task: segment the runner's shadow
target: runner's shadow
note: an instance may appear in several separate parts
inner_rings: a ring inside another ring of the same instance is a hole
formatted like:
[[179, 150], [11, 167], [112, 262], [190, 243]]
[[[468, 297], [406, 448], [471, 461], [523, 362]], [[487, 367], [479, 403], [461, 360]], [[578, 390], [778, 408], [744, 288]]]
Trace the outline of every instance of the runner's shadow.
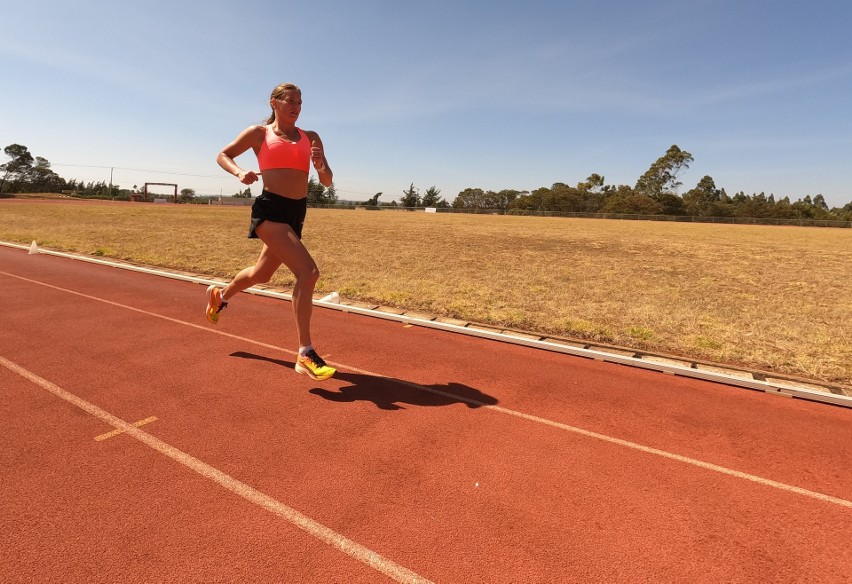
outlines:
[[[499, 403], [497, 399], [474, 388], [458, 383], [424, 385], [393, 378], [338, 371], [329, 382], [342, 381], [347, 384], [336, 390], [317, 388], [308, 391], [313, 394], [330, 401], [345, 403], [361, 401], [371, 401], [379, 408], [385, 410], [405, 409], [401, 404], [420, 406], [445, 406], [461, 403], [472, 409]], [[247, 352], [235, 352], [230, 356], [270, 362], [291, 369], [295, 366], [294, 362], [271, 358]]]

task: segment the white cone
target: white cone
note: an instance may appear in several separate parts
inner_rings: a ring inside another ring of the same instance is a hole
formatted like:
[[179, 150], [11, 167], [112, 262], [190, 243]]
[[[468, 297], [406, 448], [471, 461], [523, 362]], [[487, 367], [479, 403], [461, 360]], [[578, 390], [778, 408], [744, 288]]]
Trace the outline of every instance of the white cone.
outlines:
[[35, 240], [33, 240], [28, 252], [28, 255], [38, 254], [39, 252], [37, 244]]
[[333, 292], [321, 298], [320, 301], [325, 302], [332, 303], [336, 304], [340, 302], [340, 297], [338, 292]]

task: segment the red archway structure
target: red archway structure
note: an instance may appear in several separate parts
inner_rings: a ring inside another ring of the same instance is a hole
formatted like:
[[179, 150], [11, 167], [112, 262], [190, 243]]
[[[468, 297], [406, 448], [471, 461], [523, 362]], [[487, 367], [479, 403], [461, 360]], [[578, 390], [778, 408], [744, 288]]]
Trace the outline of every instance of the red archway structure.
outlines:
[[153, 183], [145, 182], [143, 189], [143, 200], [148, 201], [148, 185], [161, 186], [170, 186], [174, 188], [173, 202], [176, 203], [178, 202], [177, 196], [178, 192], [178, 185], [173, 183]]

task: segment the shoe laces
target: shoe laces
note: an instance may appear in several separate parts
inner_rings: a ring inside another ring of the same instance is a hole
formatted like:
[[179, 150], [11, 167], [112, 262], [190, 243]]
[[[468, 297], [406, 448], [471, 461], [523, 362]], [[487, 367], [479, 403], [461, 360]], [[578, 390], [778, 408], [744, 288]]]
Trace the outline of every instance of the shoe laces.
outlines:
[[303, 356], [304, 359], [308, 359], [314, 363], [318, 367], [323, 367], [327, 366], [323, 359], [317, 354], [315, 350], [311, 349]]
[[223, 295], [222, 297], [222, 292], [217, 290], [217, 293], [214, 294], [214, 298], [218, 301], [218, 303], [214, 310], [215, 313], [219, 313], [228, 306], [228, 302], [224, 300]]

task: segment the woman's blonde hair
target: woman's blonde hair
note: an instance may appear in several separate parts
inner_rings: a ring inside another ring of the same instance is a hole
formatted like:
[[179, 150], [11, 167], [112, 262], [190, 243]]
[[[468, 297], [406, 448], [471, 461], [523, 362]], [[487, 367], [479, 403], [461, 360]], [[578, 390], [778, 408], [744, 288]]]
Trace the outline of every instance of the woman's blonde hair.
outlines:
[[[281, 99], [283, 98], [286, 91], [298, 91], [301, 95], [301, 89], [293, 83], [282, 83], [273, 89], [270, 98], [274, 100]], [[265, 124], [272, 124], [275, 119], [275, 113], [273, 108], [270, 117], [266, 120]]]

